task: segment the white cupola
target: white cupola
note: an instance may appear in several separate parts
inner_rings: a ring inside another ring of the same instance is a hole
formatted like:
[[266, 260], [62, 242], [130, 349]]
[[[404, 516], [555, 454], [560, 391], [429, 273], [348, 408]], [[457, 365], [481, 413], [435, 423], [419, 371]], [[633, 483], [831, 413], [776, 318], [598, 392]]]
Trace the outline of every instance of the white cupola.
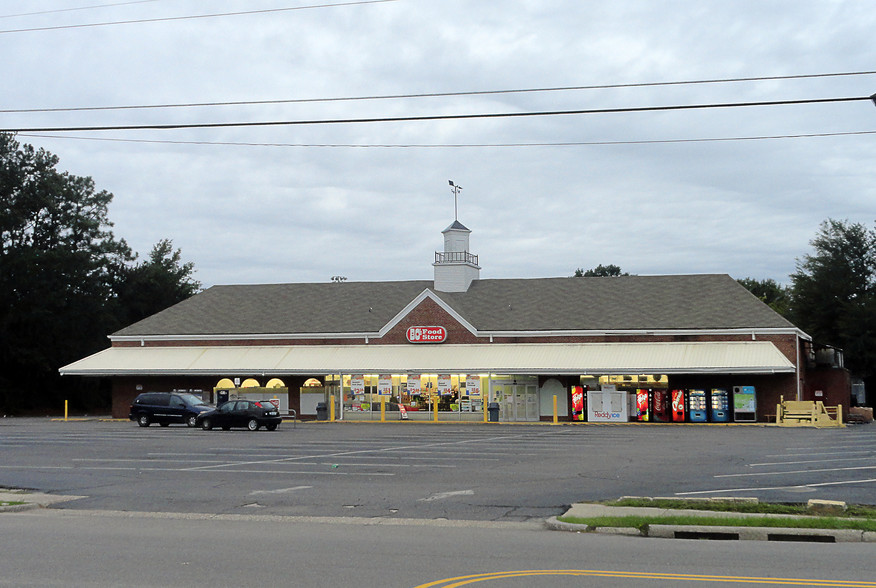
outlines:
[[480, 266], [478, 264], [478, 256], [470, 253], [469, 248], [469, 238], [471, 231], [455, 219], [453, 224], [443, 231], [444, 239], [444, 252], [435, 252], [434, 273], [434, 290], [445, 292], [466, 292], [473, 281], [479, 279]]

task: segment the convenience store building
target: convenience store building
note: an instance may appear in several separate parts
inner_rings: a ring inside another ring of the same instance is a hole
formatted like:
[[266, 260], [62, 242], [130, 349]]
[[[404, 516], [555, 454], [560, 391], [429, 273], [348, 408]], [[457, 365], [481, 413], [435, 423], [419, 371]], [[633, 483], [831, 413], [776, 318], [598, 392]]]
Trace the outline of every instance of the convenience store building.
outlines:
[[[60, 369], [62, 375], [110, 378], [113, 417], [126, 418], [131, 400], [142, 391], [192, 390], [213, 401], [229, 396], [272, 398], [304, 418], [316, 416], [317, 403], [334, 401], [334, 414], [342, 420], [375, 419], [383, 402], [395, 410], [400, 404], [410, 419], [482, 420], [488, 403], [498, 403], [500, 421], [562, 420], [626, 420], [638, 418], [635, 398], [645, 392], [668, 403], [672, 391], [727, 391], [729, 420], [767, 421], [781, 399], [819, 399], [848, 407], [848, 374], [836, 365], [816, 370], [811, 338], [726, 275], [625, 276], [592, 278], [480, 279], [479, 258], [470, 252], [470, 230], [457, 221], [444, 230], [444, 251], [434, 253], [434, 280], [213, 286], [187, 300], [110, 335], [111, 347]], [[665, 420], [666, 412], [655, 413], [652, 405], [649, 420]]]

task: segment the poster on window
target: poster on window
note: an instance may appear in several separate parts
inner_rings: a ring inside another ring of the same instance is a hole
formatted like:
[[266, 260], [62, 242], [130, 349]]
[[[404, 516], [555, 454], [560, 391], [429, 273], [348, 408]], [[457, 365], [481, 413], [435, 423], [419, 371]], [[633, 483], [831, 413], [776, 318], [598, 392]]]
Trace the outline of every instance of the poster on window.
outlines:
[[451, 376], [448, 374], [442, 374], [438, 375], [437, 382], [437, 388], [438, 394], [443, 395], [449, 395], [451, 392]]
[[365, 392], [365, 379], [364, 375], [351, 375], [351, 393], [354, 395], [363, 395]]
[[381, 395], [391, 396], [392, 392], [392, 376], [387, 374], [381, 374], [378, 378], [378, 394]]
[[408, 394], [412, 396], [421, 394], [421, 376], [418, 374], [408, 374], [407, 377], [406, 389]]
[[470, 398], [475, 399], [479, 399], [481, 396], [481, 381], [480, 376], [476, 375], [466, 375], [466, 381], [465, 385], [466, 393]]

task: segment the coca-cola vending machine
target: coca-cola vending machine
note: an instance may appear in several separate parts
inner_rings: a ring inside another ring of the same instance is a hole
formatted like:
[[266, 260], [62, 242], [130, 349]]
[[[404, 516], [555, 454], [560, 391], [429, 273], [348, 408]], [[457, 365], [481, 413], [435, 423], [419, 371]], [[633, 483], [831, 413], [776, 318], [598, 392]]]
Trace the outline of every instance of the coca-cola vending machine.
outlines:
[[668, 390], [656, 389], [652, 391], [651, 398], [651, 412], [652, 420], [656, 422], [670, 422], [670, 409], [669, 394]]
[[671, 403], [672, 422], [684, 422], [686, 414], [685, 405], [685, 392], [681, 389], [675, 389], [671, 391]]

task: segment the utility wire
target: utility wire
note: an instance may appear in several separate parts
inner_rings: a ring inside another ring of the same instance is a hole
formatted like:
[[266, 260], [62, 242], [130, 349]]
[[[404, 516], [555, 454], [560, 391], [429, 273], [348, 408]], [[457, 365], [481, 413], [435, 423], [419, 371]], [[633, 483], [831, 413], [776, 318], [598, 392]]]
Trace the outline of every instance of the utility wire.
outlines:
[[544, 147], [632, 145], [669, 144], [793, 139], [867, 135], [876, 135], [876, 130], [861, 131], [751, 136], [676, 139], [580, 141], [511, 143], [460, 143], [438, 144], [356, 144], [279, 143], [158, 140], [94, 137], [79, 137], [67, 135], [18, 134], [19, 137], [80, 140], [129, 143], [218, 146], [314, 148], [473, 148]]
[[234, 101], [140, 105], [129, 105], [16, 109], [0, 109], [0, 113], [34, 113], [158, 109], [203, 107], [288, 104], [297, 103], [313, 103], [367, 101], [377, 100], [467, 96], [590, 90], [710, 84], [819, 78], [870, 75], [876, 74], [876, 70], [866, 71], [775, 76], [767, 76], [656, 82], [605, 84], [600, 85], [566, 86], [515, 89], [421, 93], [343, 97]]
[[47, 10], [25, 13], [0, 15], [0, 19], [41, 15], [48, 14], [96, 9], [127, 5], [149, 3], [162, 0], [130, 0], [125, 2], [118, 2], [103, 4], [57, 9]]
[[509, 118], [549, 116], [667, 111], [693, 110], [765, 106], [777, 106], [850, 102], [857, 101], [873, 101], [876, 105], [876, 93], [873, 96], [749, 102], [637, 107], [528, 112], [460, 114], [332, 119], [199, 123], [140, 124], [134, 125], [106, 125], [54, 127], [3, 128], [0, 132], [63, 132], [88, 131], [167, 130], [184, 129], [244, 127], [291, 126], [407, 122]]
[[0, 34], [47, 31], [132, 24], [176, 21], [222, 17], [273, 13], [302, 10], [371, 4], [394, 2], [399, 0], [359, 0], [354, 1], [301, 6], [223, 13], [218, 13], [199, 15], [193, 15], [117, 21], [40, 27], [0, 30]]

